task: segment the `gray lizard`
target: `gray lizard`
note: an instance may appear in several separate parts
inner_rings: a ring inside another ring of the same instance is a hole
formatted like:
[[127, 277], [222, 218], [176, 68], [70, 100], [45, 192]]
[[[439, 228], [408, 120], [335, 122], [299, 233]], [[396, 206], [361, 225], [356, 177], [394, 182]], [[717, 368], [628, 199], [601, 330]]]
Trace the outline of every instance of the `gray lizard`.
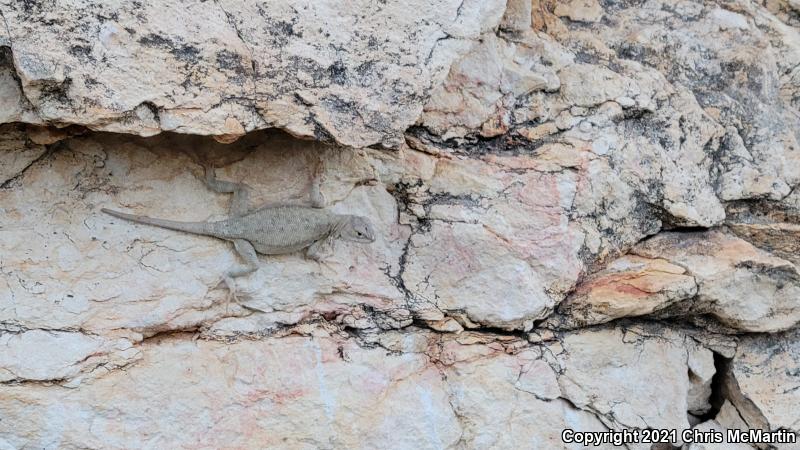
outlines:
[[370, 219], [361, 216], [337, 214], [324, 210], [325, 200], [320, 190], [321, 172], [317, 170], [312, 184], [311, 197], [312, 207], [289, 205], [270, 205], [252, 209], [249, 203], [250, 188], [247, 184], [217, 180], [212, 168], [205, 167], [205, 180], [208, 187], [218, 193], [233, 193], [229, 219], [212, 222], [182, 222], [129, 214], [103, 208], [102, 212], [118, 218], [174, 230], [215, 237], [233, 242], [235, 250], [246, 263], [234, 266], [225, 273], [222, 280], [227, 286], [232, 297], [237, 299], [234, 278], [250, 274], [258, 269], [258, 259], [256, 253], [271, 255], [292, 253], [307, 248], [307, 257], [319, 261], [325, 251], [336, 239], [369, 244], [376, 239]]

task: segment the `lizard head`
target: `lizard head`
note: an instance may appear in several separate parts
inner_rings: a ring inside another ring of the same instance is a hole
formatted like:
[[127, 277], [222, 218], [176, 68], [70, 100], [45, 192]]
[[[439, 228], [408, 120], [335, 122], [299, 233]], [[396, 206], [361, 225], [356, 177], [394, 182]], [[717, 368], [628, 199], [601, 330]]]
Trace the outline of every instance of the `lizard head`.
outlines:
[[369, 219], [361, 216], [350, 215], [345, 217], [338, 230], [338, 234], [341, 239], [348, 241], [363, 243], [369, 243], [374, 242], [375, 238], [373, 227]]

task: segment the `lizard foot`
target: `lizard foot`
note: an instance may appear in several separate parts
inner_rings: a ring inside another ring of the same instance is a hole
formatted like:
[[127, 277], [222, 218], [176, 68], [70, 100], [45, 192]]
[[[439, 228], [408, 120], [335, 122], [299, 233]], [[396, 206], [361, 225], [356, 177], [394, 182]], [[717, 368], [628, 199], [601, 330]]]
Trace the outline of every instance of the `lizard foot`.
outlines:
[[215, 287], [218, 287], [222, 284], [224, 284], [228, 291], [228, 295], [226, 297], [226, 303], [225, 308], [226, 314], [228, 314], [231, 301], [232, 300], [238, 304], [239, 300], [237, 294], [234, 280], [228, 275], [224, 275]]

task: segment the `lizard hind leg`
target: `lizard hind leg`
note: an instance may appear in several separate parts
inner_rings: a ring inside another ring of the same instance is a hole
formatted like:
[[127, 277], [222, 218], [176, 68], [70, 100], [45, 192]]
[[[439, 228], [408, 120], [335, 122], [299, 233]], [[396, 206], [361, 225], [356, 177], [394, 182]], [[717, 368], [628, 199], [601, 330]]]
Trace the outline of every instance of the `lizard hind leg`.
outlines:
[[239, 301], [237, 296], [235, 283], [234, 279], [254, 272], [258, 269], [258, 260], [256, 252], [253, 246], [249, 241], [242, 239], [235, 239], [233, 241], [236, 252], [244, 259], [245, 264], [236, 264], [224, 273], [220, 284], [224, 282], [229, 292], [226, 305], [226, 311], [232, 299], [238, 303]]
[[229, 211], [231, 215], [235, 217], [244, 215], [251, 211], [254, 207], [250, 202], [250, 193], [252, 189], [248, 184], [219, 180], [216, 177], [214, 168], [208, 166], [204, 166], [205, 176], [205, 182], [209, 189], [218, 193], [232, 193], [233, 195]]
[[310, 195], [311, 206], [315, 208], [325, 208], [327, 201], [321, 190], [323, 179], [324, 168], [322, 159], [320, 158], [317, 162], [313, 175], [311, 186]]

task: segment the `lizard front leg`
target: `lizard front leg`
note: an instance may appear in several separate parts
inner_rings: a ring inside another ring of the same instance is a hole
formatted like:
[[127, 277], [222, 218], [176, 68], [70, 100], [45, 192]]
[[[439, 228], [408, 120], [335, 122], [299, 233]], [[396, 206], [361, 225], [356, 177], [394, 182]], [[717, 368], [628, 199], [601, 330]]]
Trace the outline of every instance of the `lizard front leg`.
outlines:
[[238, 302], [234, 278], [249, 274], [258, 270], [258, 260], [256, 252], [253, 246], [249, 241], [242, 239], [233, 240], [235, 251], [241, 256], [246, 263], [233, 266], [223, 275], [223, 280], [229, 292], [228, 303], [231, 297]]
[[321, 261], [323, 257], [331, 253], [334, 239], [329, 236], [319, 240], [315, 242], [307, 249], [306, 254], [307, 258], [317, 262]]
[[232, 193], [233, 196], [229, 210], [229, 214], [233, 217], [241, 216], [246, 214], [254, 208], [250, 203], [250, 192], [252, 189], [248, 184], [218, 180], [215, 175], [215, 169], [204, 165], [206, 185], [215, 192], [220, 193]]

